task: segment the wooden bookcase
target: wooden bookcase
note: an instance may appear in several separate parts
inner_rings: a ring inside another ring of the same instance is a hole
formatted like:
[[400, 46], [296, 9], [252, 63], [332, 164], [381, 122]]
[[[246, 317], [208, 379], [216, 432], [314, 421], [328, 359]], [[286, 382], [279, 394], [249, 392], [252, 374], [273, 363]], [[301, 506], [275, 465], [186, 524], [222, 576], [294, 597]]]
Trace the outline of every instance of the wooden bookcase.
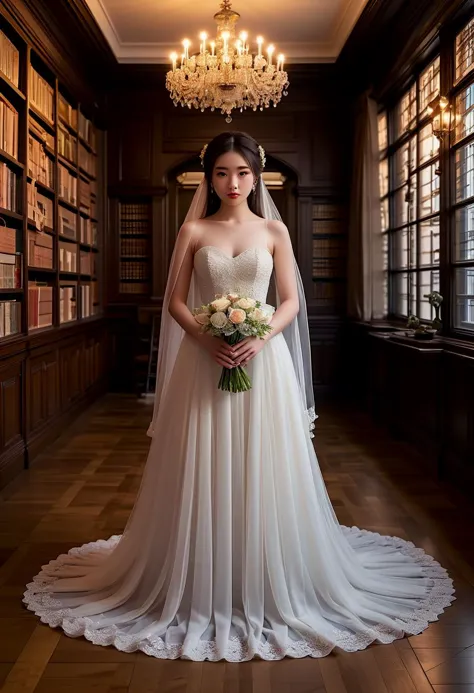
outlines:
[[313, 264], [312, 268], [313, 290], [313, 299], [319, 315], [334, 315], [341, 314], [345, 309], [346, 275], [346, 246], [347, 240], [345, 231], [344, 206], [332, 202], [326, 203], [313, 203], [312, 214]]
[[119, 294], [149, 296], [151, 289], [151, 279], [152, 275], [151, 256], [152, 214], [152, 203], [150, 198], [121, 198], [118, 203], [119, 219]]
[[0, 345], [16, 335], [29, 335], [37, 332], [58, 329], [61, 325], [92, 319], [101, 313], [100, 235], [97, 189], [101, 166], [101, 133], [87, 117], [87, 107], [78, 102], [22, 37], [0, 15]]

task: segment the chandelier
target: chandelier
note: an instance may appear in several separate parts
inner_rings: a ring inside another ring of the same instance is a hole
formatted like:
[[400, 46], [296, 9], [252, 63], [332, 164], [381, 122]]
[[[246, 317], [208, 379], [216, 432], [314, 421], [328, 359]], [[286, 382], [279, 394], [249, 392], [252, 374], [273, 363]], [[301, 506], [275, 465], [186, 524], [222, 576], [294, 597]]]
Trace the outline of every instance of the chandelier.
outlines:
[[232, 121], [231, 112], [235, 109], [243, 110], [249, 108], [255, 110], [277, 105], [289, 85], [287, 73], [283, 69], [285, 55], [279, 54], [275, 63], [273, 57], [275, 47], [271, 44], [266, 47], [266, 58], [263, 49], [264, 39], [259, 35], [256, 40], [258, 53], [254, 56], [249, 52], [248, 33], [242, 31], [236, 39], [236, 24], [241, 15], [231, 9], [231, 0], [222, 0], [221, 9], [214, 16], [217, 26], [217, 36], [215, 40], [209, 40], [205, 31], [200, 34], [200, 52], [190, 55], [189, 50], [191, 43], [187, 38], [182, 43], [184, 49], [178, 66], [178, 53], [171, 53], [172, 68], [166, 75], [166, 87], [175, 106], [179, 104], [203, 111], [207, 108], [221, 110], [228, 124]]

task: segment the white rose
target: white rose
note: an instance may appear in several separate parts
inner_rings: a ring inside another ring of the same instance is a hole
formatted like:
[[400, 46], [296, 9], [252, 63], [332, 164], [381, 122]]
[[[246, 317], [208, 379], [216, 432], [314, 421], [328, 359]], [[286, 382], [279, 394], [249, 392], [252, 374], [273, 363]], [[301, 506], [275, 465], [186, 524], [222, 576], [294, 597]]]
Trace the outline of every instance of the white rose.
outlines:
[[194, 316], [196, 321], [201, 325], [205, 325], [209, 324], [210, 320], [208, 314], [204, 313], [199, 313]]
[[219, 329], [223, 327], [227, 324], [228, 320], [226, 315], [223, 312], [219, 311], [211, 315], [210, 320], [213, 326]]
[[227, 295], [227, 299], [232, 302], [232, 303], [237, 301], [239, 298], [239, 294], [235, 293], [228, 293]]
[[214, 301], [209, 305], [217, 311], [223, 311], [228, 308], [231, 304], [231, 303], [227, 298], [224, 297], [217, 299]]
[[234, 305], [237, 307], [246, 310], [251, 308], [255, 306], [257, 302], [253, 299], [249, 298], [242, 298]]
[[254, 310], [249, 313], [249, 317], [254, 320], [262, 322], [266, 321], [263, 319], [267, 316], [266, 315], [260, 308], [255, 308]]

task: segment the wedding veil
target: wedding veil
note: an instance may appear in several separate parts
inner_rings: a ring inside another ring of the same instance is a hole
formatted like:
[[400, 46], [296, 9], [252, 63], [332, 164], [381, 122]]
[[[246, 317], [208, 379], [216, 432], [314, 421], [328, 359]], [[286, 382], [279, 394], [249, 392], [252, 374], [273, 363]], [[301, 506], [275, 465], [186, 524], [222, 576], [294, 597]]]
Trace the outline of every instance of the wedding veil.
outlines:
[[[153, 416], [147, 434], [153, 436], [160, 410], [160, 405], [163, 401], [181, 341], [184, 335], [184, 329], [173, 319], [168, 310], [170, 300], [189, 242], [184, 240], [180, 231], [177, 237], [171, 258], [162, 309], [157, 366], [156, 387]], [[314, 421], [317, 417], [315, 413], [311, 361], [311, 351], [306, 303], [301, 275], [293, 252], [294, 267], [298, 292], [299, 306], [298, 314], [282, 332], [287, 343], [292, 359], [304, 407], [307, 414], [310, 436], [313, 437]], [[197, 188], [184, 222], [203, 218], [207, 207], [207, 183], [205, 177]], [[281, 221], [281, 217], [262, 178], [255, 194], [260, 195], [260, 208], [265, 219]], [[193, 268], [186, 305], [190, 310], [207, 302], [210, 298], [201, 296], [195, 272]], [[274, 270], [271, 277], [267, 299], [268, 303], [278, 308], [280, 301]], [[239, 396], [233, 393], [228, 396]]]

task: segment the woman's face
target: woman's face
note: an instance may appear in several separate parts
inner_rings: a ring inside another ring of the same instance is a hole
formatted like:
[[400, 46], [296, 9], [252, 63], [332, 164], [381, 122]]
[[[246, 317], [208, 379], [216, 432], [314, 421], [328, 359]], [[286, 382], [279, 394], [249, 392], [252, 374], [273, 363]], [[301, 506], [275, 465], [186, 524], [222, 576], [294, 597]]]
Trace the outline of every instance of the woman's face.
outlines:
[[212, 182], [215, 192], [223, 203], [235, 207], [245, 201], [251, 192], [255, 178], [246, 160], [238, 153], [234, 151], [230, 151], [218, 157], [215, 164], [212, 176]]

